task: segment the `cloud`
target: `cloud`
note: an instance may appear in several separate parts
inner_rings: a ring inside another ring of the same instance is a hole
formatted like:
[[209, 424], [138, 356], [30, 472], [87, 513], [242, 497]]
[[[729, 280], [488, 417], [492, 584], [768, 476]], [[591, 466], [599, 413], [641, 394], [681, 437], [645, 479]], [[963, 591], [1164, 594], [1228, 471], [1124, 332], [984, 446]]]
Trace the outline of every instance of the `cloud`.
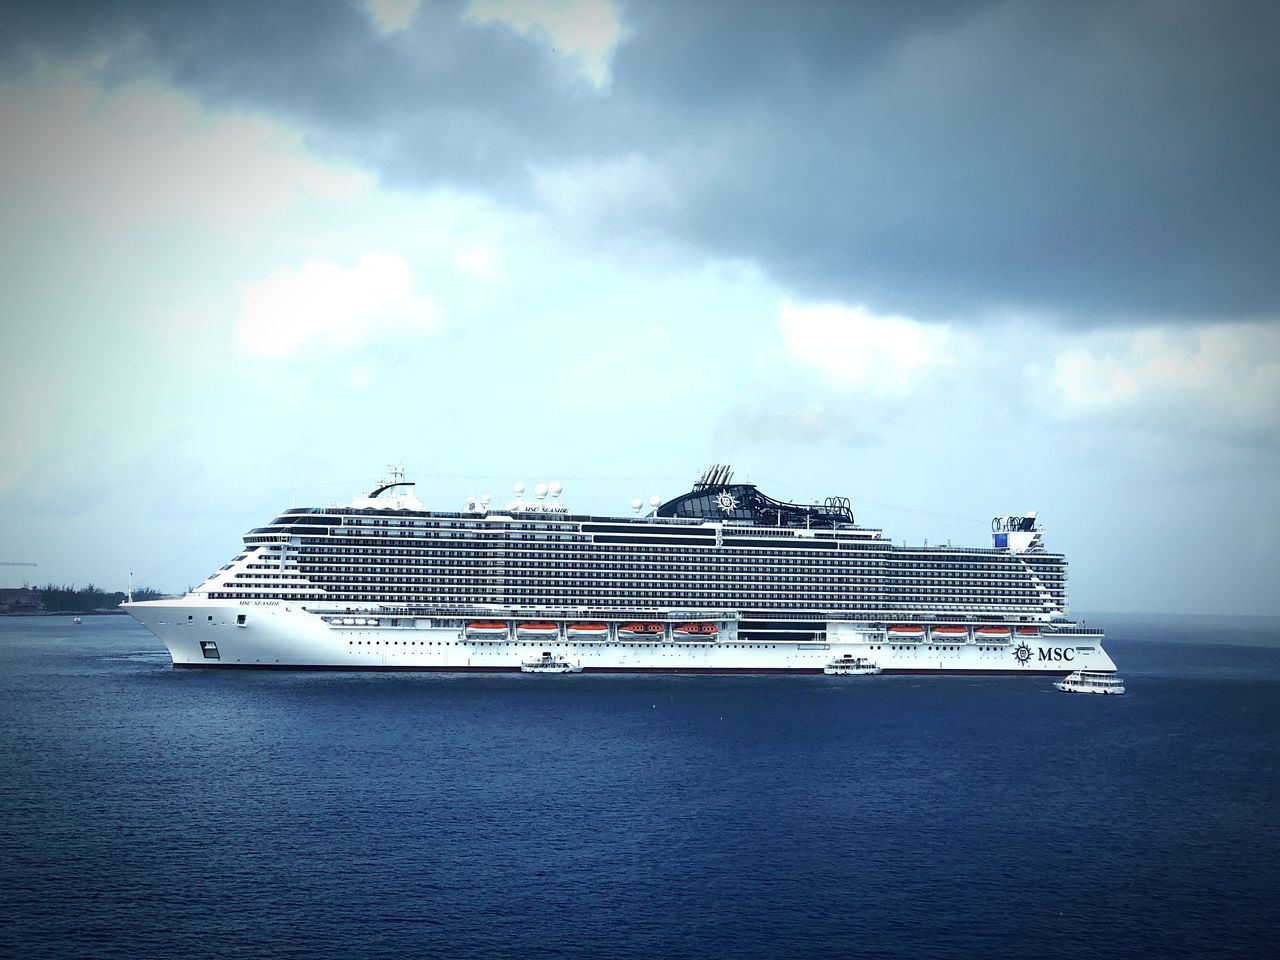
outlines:
[[395, 253], [369, 252], [350, 268], [325, 260], [312, 260], [300, 268], [280, 268], [262, 280], [242, 286], [242, 303], [235, 319], [235, 345], [240, 352], [255, 357], [287, 357], [312, 344], [329, 349], [351, 348], [387, 336], [421, 336], [435, 333], [441, 325], [440, 310], [428, 296], [415, 293], [412, 272], [405, 260]]
[[265, 117], [242, 112], [207, 110], [184, 94], [133, 83], [103, 90], [76, 68], [43, 71], [27, 81], [0, 86], [0, 127], [6, 131], [6, 148], [0, 161], [0, 192], [12, 203], [38, 208], [41, 215], [85, 216], [98, 225], [121, 229], [164, 223], [198, 224], [244, 229], [307, 199], [331, 200], [355, 197], [371, 189], [371, 177], [344, 165], [331, 165], [309, 154], [298, 133]]
[[740, 432], [794, 442], [799, 439], [870, 440], [879, 426], [892, 421], [902, 430], [928, 431], [947, 421], [963, 432], [981, 423], [992, 432], [1018, 431], [1030, 423], [1067, 441], [1097, 444], [1111, 433], [1142, 434], [1169, 456], [1202, 456], [1207, 444], [1264, 448], [1280, 448], [1280, 323], [1154, 324], [1135, 329], [1073, 333], [1052, 319], [1021, 316], [967, 318], [959, 323], [926, 323], [904, 316], [876, 316], [862, 306], [780, 303], [777, 327], [789, 364], [770, 363], [763, 377], [767, 384], [760, 392], [747, 391], [728, 421]]
[[583, 232], [628, 226], [674, 211], [679, 203], [679, 196], [663, 166], [638, 153], [622, 157], [555, 168], [531, 167], [535, 192], [545, 209], [552, 211], [560, 222]]
[[503, 23], [521, 35], [545, 38], [557, 53], [570, 59], [593, 86], [599, 89], [609, 85], [611, 56], [623, 36], [617, 5], [611, 0], [469, 0], [466, 16], [477, 23]]
[[[377, 172], [381, 182], [418, 189], [443, 187], [478, 193], [561, 220], [623, 250], [622, 234], [718, 258], [752, 262], [799, 300], [866, 303], [875, 313], [971, 319], [996, 308], [1051, 313], [1074, 327], [1259, 320], [1280, 314], [1280, 273], [1273, 262], [1280, 201], [1273, 174], [1280, 159], [1280, 65], [1271, 40], [1280, 28], [1280, 5], [1254, 5], [1247, 16], [1231, 16], [1207, 4], [1095, 4], [958, 2], [941, 4], [636, 3], [627, 7], [624, 44], [614, 6], [425, 3], [402, 29], [389, 36], [356, 4], [293, 3], [183, 6], [138, 0], [86, 5], [70, 17], [55, 4], [29, 4], [13, 12], [0, 39], [0, 62], [12, 74], [46, 57], [98, 56], [109, 83], [138, 78], [174, 84], [208, 105], [271, 115], [310, 132], [307, 141]], [[634, 174], [666, 190], [615, 194], [607, 217], [586, 218], [571, 194], [576, 174]], [[596, 96], [563, 81], [565, 50], [596, 79], [610, 78]]]
[[409, 26], [421, 5], [421, 0], [366, 0], [365, 5], [366, 11], [377, 28], [382, 34], [389, 34], [404, 30]]
[[459, 273], [476, 281], [491, 281], [501, 278], [503, 268], [501, 255], [494, 247], [485, 245], [460, 247], [454, 254], [454, 265]]
[[868, 447], [882, 441], [880, 430], [885, 420], [868, 407], [850, 403], [846, 396], [822, 395], [822, 391], [814, 391], [804, 398], [770, 395], [753, 398], [752, 402], [722, 418], [718, 425], [717, 436], [729, 445], [746, 442], [758, 442], [762, 439], [794, 445], [804, 445], [834, 440], [846, 444]]
[[817, 369], [830, 384], [842, 390], [854, 390], [881, 396], [900, 396], [921, 390], [937, 372], [958, 362], [958, 354], [969, 349], [968, 337], [943, 324], [926, 324], [901, 316], [876, 316], [862, 306], [845, 306], [837, 304], [801, 305], [784, 300], [779, 309], [779, 326], [787, 353], [797, 362]]
[[1096, 426], [1125, 426], [1172, 434], [1210, 435], [1230, 441], [1280, 446], [1280, 326], [1237, 323], [1189, 328], [1149, 327], [1133, 331], [1097, 332], [1057, 352], [1046, 375], [1055, 398], [1057, 415], [1066, 421]]

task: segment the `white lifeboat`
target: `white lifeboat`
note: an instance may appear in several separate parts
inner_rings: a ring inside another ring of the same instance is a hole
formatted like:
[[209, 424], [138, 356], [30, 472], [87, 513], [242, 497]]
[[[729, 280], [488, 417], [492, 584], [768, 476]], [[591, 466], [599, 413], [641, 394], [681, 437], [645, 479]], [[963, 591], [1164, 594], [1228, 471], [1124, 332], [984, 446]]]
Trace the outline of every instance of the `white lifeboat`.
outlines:
[[465, 628], [466, 636], [473, 639], [503, 640], [508, 636], [509, 630], [508, 623], [501, 621], [473, 621], [467, 623]]
[[566, 629], [567, 635], [571, 638], [583, 640], [607, 640], [609, 635], [608, 625], [603, 623], [570, 623]]

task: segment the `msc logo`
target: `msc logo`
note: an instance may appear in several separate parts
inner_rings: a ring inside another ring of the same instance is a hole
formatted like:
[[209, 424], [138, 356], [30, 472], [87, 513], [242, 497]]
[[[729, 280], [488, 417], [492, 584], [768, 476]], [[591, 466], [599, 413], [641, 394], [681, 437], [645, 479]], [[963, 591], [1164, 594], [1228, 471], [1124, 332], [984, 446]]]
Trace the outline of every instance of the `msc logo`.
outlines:
[[[1038, 647], [1036, 651], [1038, 662], [1072, 662], [1074, 658], [1075, 648], [1050, 648]], [[1033, 659], [1033, 650], [1024, 642], [1013, 649], [1013, 654], [1020, 665], [1027, 666]]]

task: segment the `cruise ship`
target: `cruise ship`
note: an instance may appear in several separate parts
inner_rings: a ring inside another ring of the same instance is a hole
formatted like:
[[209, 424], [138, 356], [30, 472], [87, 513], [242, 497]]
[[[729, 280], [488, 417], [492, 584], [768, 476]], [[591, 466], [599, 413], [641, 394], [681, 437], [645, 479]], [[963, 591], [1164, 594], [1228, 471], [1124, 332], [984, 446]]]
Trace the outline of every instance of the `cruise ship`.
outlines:
[[242, 551], [184, 598], [126, 603], [124, 608], [165, 643], [176, 667], [385, 671], [518, 671], [543, 657], [584, 672], [823, 674], [831, 663], [853, 656], [890, 674], [1066, 674], [1074, 670], [1115, 671], [1099, 631], [1068, 619], [1066, 557], [1047, 550], [1035, 514], [993, 519], [991, 546], [897, 545], [879, 529], [858, 524], [844, 496], [804, 505], [776, 500], [719, 465], [708, 468], [689, 491], [669, 500], [632, 501], [632, 516], [574, 514], [565, 506], [560, 483], [514, 484], [514, 499], [500, 506], [486, 493], [455, 511], [426, 509], [401, 469], [349, 505], [290, 509], [244, 535]]

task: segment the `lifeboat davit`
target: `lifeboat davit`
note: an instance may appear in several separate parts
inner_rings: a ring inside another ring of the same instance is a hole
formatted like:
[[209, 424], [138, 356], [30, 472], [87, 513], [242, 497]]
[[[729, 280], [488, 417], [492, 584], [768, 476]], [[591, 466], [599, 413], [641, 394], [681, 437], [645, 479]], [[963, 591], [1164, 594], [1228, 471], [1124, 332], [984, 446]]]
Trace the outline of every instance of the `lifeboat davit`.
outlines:
[[505, 638], [508, 633], [508, 623], [501, 621], [474, 621], [466, 624], [466, 632], [468, 636], [477, 637]]
[[618, 636], [624, 638], [644, 638], [651, 639], [661, 636], [664, 632], [663, 624], [656, 623], [631, 623], [618, 626]]
[[609, 631], [607, 625], [602, 623], [570, 623], [567, 628], [567, 634], [571, 637], [590, 639], [600, 639], [607, 638]]
[[705, 623], [686, 623], [675, 627], [672, 633], [678, 637], [697, 637], [702, 638], [715, 637], [718, 633], [718, 628], [715, 624]]
[[895, 638], [922, 638], [925, 632], [924, 627], [916, 625], [896, 625], [889, 627], [887, 632], [890, 637]]
[[556, 623], [547, 621], [519, 622], [516, 627], [517, 635], [524, 637], [539, 638], [557, 636], [560, 630]]

